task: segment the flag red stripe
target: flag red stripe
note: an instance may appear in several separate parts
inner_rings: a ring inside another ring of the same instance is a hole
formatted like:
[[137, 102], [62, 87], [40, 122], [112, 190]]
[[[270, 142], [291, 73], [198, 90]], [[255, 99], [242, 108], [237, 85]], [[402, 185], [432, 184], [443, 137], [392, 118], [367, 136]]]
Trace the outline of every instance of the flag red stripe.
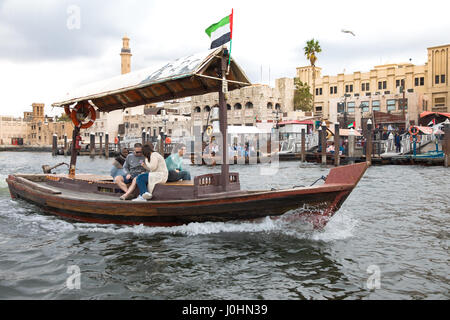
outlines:
[[232, 12], [229, 18], [230, 22], [230, 29], [231, 33], [230, 35], [230, 39], [232, 39], [233, 31], [233, 10], [232, 8]]

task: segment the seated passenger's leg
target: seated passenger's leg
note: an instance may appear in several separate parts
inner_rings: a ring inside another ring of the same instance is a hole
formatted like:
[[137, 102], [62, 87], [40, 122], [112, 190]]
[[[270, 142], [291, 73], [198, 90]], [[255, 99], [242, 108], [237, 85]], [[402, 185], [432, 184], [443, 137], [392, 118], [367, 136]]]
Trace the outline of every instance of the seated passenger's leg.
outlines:
[[174, 170], [169, 170], [168, 174], [168, 178], [167, 181], [170, 182], [175, 182], [181, 179], [181, 174]]
[[189, 171], [184, 171], [184, 170], [180, 172], [181, 176], [181, 179], [184, 180], [191, 180], [191, 176]]
[[124, 182], [124, 177], [120, 175], [116, 176], [114, 180], [117, 185], [118, 185], [120, 189], [126, 193], [128, 190], [127, 186]]
[[147, 192], [148, 177], [148, 173], [142, 173], [144, 174], [140, 174], [136, 179], [136, 182], [139, 189], [139, 192], [141, 196], [146, 192]]

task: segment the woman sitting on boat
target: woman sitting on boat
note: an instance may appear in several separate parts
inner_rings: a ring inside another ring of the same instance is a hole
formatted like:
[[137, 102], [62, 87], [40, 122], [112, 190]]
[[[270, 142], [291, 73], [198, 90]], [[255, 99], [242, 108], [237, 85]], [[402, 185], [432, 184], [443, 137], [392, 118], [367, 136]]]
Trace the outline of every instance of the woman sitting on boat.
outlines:
[[168, 172], [165, 160], [159, 153], [155, 152], [152, 144], [145, 144], [142, 149], [145, 160], [142, 165], [148, 172], [140, 174], [133, 182], [126, 193], [120, 197], [124, 200], [128, 199], [130, 195], [135, 191], [136, 185], [138, 186], [140, 195], [135, 200], [150, 200], [152, 197], [152, 193], [156, 184], [161, 183], [167, 182], [168, 176]]

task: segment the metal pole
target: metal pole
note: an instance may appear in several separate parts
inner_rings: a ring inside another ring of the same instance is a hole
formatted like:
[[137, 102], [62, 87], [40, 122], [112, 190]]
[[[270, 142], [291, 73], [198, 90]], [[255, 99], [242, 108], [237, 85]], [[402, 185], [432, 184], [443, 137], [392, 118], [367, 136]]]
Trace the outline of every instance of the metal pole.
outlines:
[[90, 135], [90, 157], [93, 158], [95, 157], [95, 136], [92, 132]]
[[370, 118], [367, 122], [367, 128], [366, 147], [366, 161], [370, 167], [371, 164], [372, 148], [372, 122]]
[[108, 158], [109, 156], [109, 133], [105, 133], [105, 158]]
[[57, 152], [57, 135], [55, 134], [53, 134], [52, 141], [52, 156], [56, 156]]
[[327, 148], [327, 127], [325, 121], [322, 124], [322, 135], [321, 139], [322, 143], [322, 147], [321, 151], [322, 157], [322, 164], [325, 165], [327, 164], [326, 150]]
[[334, 147], [335, 151], [334, 158], [334, 162], [335, 166], [339, 166], [340, 164], [340, 127], [339, 122], [336, 122], [334, 126], [334, 133], [335, 131], [334, 140]]
[[354, 163], [355, 149], [355, 145], [356, 139], [355, 134], [353, 128], [351, 128], [350, 131], [348, 138], [348, 149], [349, 163], [352, 164]]
[[301, 161], [304, 162], [306, 161], [306, 131], [307, 130], [303, 129], [301, 131]]
[[100, 144], [99, 149], [100, 149], [99, 151], [99, 155], [102, 156], [103, 154], [103, 134], [101, 133], [99, 133], [99, 140]]
[[66, 155], [68, 150], [67, 137], [66, 133], [65, 135], [64, 133], [64, 155]]

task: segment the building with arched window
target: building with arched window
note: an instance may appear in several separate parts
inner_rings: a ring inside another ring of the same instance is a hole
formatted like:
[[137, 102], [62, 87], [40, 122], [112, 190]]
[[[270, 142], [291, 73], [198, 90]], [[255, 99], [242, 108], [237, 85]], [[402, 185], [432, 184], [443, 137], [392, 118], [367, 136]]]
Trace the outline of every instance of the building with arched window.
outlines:
[[[394, 63], [375, 66], [368, 72], [357, 71], [352, 74], [339, 74], [332, 76], [326, 75], [322, 76], [320, 67], [315, 68], [316, 75], [315, 88], [314, 113], [320, 115], [323, 119], [334, 121], [341, 119], [345, 116], [356, 119], [357, 127], [361, 119], [373, 116], [374, 111], [399, 115], [405, 113], [404, 120], [410, 123], [418, 123], [418, 117], [423, 111], [442, 112], [450, 112], [450, 83], [448, 78], [450, 73], [450, 44], [427, 48], [427, 56], [423, 65], [415, 65], [411, 62], [405, 63]], [[297, 76], [299, 80], [312, 86], [312, 66], [297, 67]], [[403, 90], [405, 94], [406, 101], [403, 100]]]

